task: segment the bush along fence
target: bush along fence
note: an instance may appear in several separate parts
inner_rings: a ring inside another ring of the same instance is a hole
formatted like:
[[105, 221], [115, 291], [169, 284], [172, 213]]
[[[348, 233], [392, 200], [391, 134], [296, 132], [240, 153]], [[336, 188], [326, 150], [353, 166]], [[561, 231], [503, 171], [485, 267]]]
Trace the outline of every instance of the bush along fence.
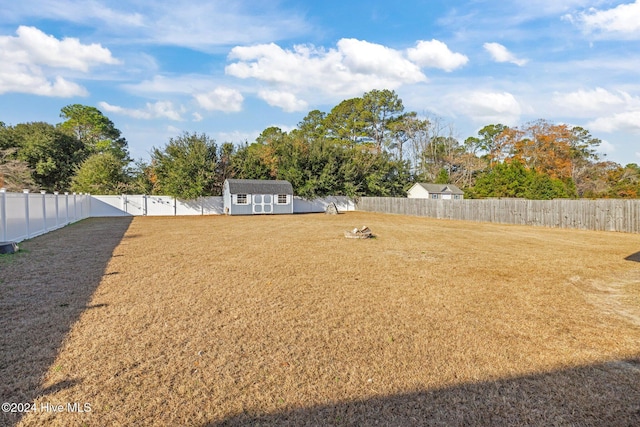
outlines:
[[48, 232], [88, 217], [90, 213], [90, 196], [86, 194], [66, 193], [59, 193], [47, 194], [43, 191], [39, 193], [30, 193], [27, 189], [20, 193], [10, 193], [0, 188], [0, 242], [19, 242]]
[[[223, 213], [223, 197], [203, 197], [193, 200], [181, 200], [168, 196], [128, 195], [107, 196], [69, 193], [58, 193], [48, 194], [43, 191], [39, 193], [30, 193], [27, 189], [20, 193], [10, 193], [0, 188], [0, 242], [19, 242], [48, 232], [80, 220], [91, 217], [138, 216], [216, 215]], [[294, 213], [324, 212], [329, 203], [335, 203], [340, 211], [355, 210], [355, 204], [350, 198], [339, 196], [334, 196], [311, 200], [294, 197]]]
[[612, 231], [634, 233], [640, 233], [640, 199], [630, 199], [573, 200], [569, 199], [541, 200], [511, 199], [455, 200], [442, 200], [376, 197], [361, 197], [357, 203], [357, 210], [421, 216], [443, 219], [451, 219], [509, 224], [515, 224], [603, 231]]

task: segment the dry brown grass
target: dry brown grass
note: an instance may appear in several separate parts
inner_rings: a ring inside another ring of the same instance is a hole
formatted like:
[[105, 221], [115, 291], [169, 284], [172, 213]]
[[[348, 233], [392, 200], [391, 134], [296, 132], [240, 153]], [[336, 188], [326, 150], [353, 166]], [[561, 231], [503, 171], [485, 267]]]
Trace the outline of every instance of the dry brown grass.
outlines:
[[[375, 425], [635, 425], [640, 423], [640, 264], [623, 259], [640, 250], [640, 236], [461, 222], [358, 212], [336, 216], [314, 215], [242, 217], [136, 218], [129, 224], [123, 219], [92, 219], [23, 244], [30, 251], [0, 263], [2, 344], [0, 372], [9, 385], [1, 388], [3, 400], [30, 399], [42, 403], [90, 402], [92, 412], [81, 414], [40, 412], [2, 419], [21, 425]], [[35, 339], [57, 325], [54, 321], [42, 320], [38, 330], [29, 325], [37, 319], [48, 319], [63, 309], [74, 308], [57, 335], [22, 347], [18, 356], [6, 336]], [[371, 240], [345, 239], [342, 231], [367, 224], [378, 237]], [[26, 298], [39, 280], [50, 295], [37, 300]], [[42, 353], [40, 367], [32, 370], [31, 353]]]

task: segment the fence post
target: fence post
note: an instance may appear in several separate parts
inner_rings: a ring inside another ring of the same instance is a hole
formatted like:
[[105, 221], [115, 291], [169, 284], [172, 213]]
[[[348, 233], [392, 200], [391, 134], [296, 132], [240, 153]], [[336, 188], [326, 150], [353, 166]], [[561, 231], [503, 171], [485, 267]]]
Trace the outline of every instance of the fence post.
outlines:
[[25, 218], [26, 238], [29, 239], [30, 237], [30, 229], [29, 225], [30, 220], [29, 209], [29, 190], [27, 189], [23, 189], [24, 198], [25, 204]]
[[48, 232], [47, 224], [46, 205], [46, 192], [45, 190], [41, 190], [42, 200], [42, 209], [43, 217], [44, 233]]
[[0, 188], [0, 224], [1, 230], [0, 241], [7, 241], [7, 228], [6, 205], [6, 188]]
[[65, 197], [65, 225], [69, 224], [69, 208], [68, 197], [69, 193], [67, 192], [64, 193]]
[[77, 212], [77, 196], [75, 192], [72, 193], [73, 197], [73, 206], [74, 208], [73, 219], [75, 223], [77, 220], [78, 215]]
[[55, 225], [56, 229], [59, 228], [59, 193], [58, 191], [54, 191], [55, 203]]

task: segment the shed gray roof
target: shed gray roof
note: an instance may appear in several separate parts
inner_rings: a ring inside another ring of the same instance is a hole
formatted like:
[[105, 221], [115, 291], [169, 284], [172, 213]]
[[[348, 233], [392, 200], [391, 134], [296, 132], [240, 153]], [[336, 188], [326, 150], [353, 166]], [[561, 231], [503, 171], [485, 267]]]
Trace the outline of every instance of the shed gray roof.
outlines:
[[463, 195], [465, 193], [459, 189], [456, 185], [450, 184], [443, 184], [421, 183], [417, 183], [417, 185], [421, 186], [430, 193], [447, 193]]
[[229, 186], [230, 193], [235, 194], [284, 194], [293, 195], [293, 189], [291, 183], [285, 180], [264, 180], [242, 179], [227, 179]]

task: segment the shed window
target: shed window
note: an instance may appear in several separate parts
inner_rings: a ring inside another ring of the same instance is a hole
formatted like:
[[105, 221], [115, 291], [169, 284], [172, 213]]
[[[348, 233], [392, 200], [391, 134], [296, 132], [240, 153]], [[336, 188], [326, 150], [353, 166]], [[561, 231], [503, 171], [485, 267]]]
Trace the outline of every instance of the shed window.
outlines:
[[437, 199], [439, 198], [439, 194], [431, 194], [431, 198], [433, 199]]
[[248, 204], [248, 201], [247, 194], [237, 194], [236, 197], [236, 204], [240, 205], [244, 205]]
[[277, 196], [277, 204], [287, 204], [288, 202], [288, 196], [285, 194], [280, 194], [278, 195]]
[[460, 195], [454, 195], [454, 199], [458, 200], [462, 198], [461, 197]]

